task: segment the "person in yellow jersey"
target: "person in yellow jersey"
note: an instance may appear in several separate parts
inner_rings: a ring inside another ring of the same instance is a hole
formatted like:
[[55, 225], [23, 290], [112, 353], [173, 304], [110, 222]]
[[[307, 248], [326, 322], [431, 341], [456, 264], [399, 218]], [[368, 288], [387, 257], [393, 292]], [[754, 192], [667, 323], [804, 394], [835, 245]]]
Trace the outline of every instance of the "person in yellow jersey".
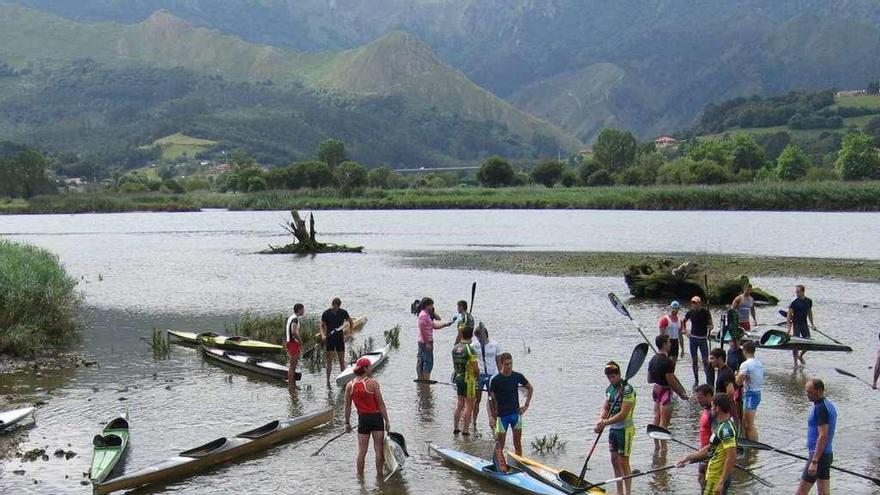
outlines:
[[[633, 387], [622, 380], [620, 367], [616, 362], [612, 361], [606, 364], [604, 372], [610, 384], [606, 390], [606, 397], [601, 412], [601, 416], [594, 429], [595, 433], [600, 434], [605, 427], [609, 427], [609, 447], [612, 466], [616, 477], [624, 477], [631, 474], [630, 457], [634, 434], [633, 415], [636, 403], [636, 393]], [[631, 495], [631, 478], [621, 481], [617, 481], [617, 494]]]
[[708, 444], [700, 450], [692, 453], [679, 460], [676, 466], [681, 467], [692, 462], [709, 459], [706, 471], [706, 481], [703, 495], [726, 495], [729, 489], [731, 477], [736, 462], [737, 434], [735, 425], [732, 417], [733, 400], [727, 393], [717, 393], [712, 400], [712, 411], [717, 421], [717, 425], [714, 430]]
[[[479, 371], [476, 354], [471, 344], [474, 329], [466, 326], [462, 331], [460, 341], [452, 348], [452, 357], [454, 369], [453, 381], [457, 390], [457, 402], [454, 414], [454, 427], [453, 434], [456, 435], [460, 433], [465, 436], [470, 435], [471, 418], [473, 413]], [[463, 418], [463, 430], [459, 430], [459, 425]]]

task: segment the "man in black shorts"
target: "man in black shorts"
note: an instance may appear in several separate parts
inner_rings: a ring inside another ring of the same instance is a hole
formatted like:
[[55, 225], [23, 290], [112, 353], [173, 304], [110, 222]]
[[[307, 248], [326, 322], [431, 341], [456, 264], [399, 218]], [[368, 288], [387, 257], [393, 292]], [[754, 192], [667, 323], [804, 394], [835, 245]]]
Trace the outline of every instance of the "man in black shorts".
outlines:
[[[811, 338], [810, 327], [815, 328], [812, 309], [813, 303], [811, 299], [805, 296], [805, 289], [804, 285], [796, 285], [796, 298], [789, 305], [787, 319], [789, 335], [805, 338]], [[792, 353], [794, 360], [794, 366], [797, 367], [799, 362], [805, 364], [803, 356], [806, 351], [798, 351], [794, 350]]]
[[349, 328], [354, 328], [353, 322], [347, 311], [341, 308], [341, 300], [338, 298], [334, 298], [331, 303], [331, 308], [324, 311], [321, 317], [320, 331], [322, 340], [325, 344], [325, 357], [326, 379], [327, 387], [330, 387], [330, 375], [332, 366], [333, 358], [337, 357], [340, 368], [340, 372], [345, 369], [345, 355], [344, 326], [347, 321]]

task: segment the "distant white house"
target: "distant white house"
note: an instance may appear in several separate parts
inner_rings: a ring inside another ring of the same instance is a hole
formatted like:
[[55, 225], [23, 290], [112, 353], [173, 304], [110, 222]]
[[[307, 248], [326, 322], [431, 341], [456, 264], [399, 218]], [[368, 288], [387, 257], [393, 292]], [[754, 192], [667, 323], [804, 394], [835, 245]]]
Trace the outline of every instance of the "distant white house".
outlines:
[[665, 148], [679, 144], [679, 141], [675, 139], [670, 136], [661, 136], [655, 140], [655, 148], [660, 149]]
[[846, 97], [863, 95], [867, 94], [867, 90], [861, 89], [859, 90], [844, 90], [836, 92], [836, 97]]
[[64, 192], [70, 192], [81, 193], [85, 192], [88, 182], [81, 177], [65, 178], [64, 181]]

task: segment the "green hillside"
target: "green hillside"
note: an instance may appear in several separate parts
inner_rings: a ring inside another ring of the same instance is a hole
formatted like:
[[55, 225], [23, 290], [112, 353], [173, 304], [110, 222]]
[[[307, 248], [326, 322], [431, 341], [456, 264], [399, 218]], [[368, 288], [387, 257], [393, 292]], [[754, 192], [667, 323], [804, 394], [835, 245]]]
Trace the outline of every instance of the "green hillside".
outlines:
[[89, 59], [112, 68], [118, 68], [144, 65], [168, 69], [180, 68], [229, 80], [289, 84], [305, 84], [314, 90], [331, 90], [351, 96], [395, 95], [403, 97], [407, 105], [477, 121], [500, 124], [524, 141], [549, 142], [547, 154], [574, 149], [581, 143], [570, 135], [517, 109], [475, 85], [460, 73], [442, 64], [427, 46], [415, 37], [401, 33], [394, 33], [360, 49], [338, 54], [308, 54], [280, 48], [250, 43], [212, 29], [195, 27], [163, 10], [136, 24], [80, 23], [41, 12], [10, 5], [0, 5], [0, 59], [16, 67], [53, 66], [83, 59]]
[[217, 144], [217, 141], [210, 140], [191, 137], [181, 133], [175, 133], [175, 134], [158, 139], [145, 148], [158, 147], [161, 151], [161, 158], [167, 160], [174, 160], [183, 156], [194, 157], [199, 153], [208, 150]]

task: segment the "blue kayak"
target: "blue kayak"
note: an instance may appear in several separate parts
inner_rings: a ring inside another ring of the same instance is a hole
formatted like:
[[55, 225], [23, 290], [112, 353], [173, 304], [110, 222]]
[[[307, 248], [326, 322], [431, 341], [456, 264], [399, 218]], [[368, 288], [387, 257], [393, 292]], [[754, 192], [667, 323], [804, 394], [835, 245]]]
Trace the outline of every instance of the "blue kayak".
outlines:
[[494, 470], [493, 462], [451, 449], [429, 445], [430, 449], [447, 461], [457, 466], [519, 493], [530, 495], [567, 495], [566, 493], [548, 485], [530, 476], [521, 470], [511, 467], [509, 473], [502, 473]]

